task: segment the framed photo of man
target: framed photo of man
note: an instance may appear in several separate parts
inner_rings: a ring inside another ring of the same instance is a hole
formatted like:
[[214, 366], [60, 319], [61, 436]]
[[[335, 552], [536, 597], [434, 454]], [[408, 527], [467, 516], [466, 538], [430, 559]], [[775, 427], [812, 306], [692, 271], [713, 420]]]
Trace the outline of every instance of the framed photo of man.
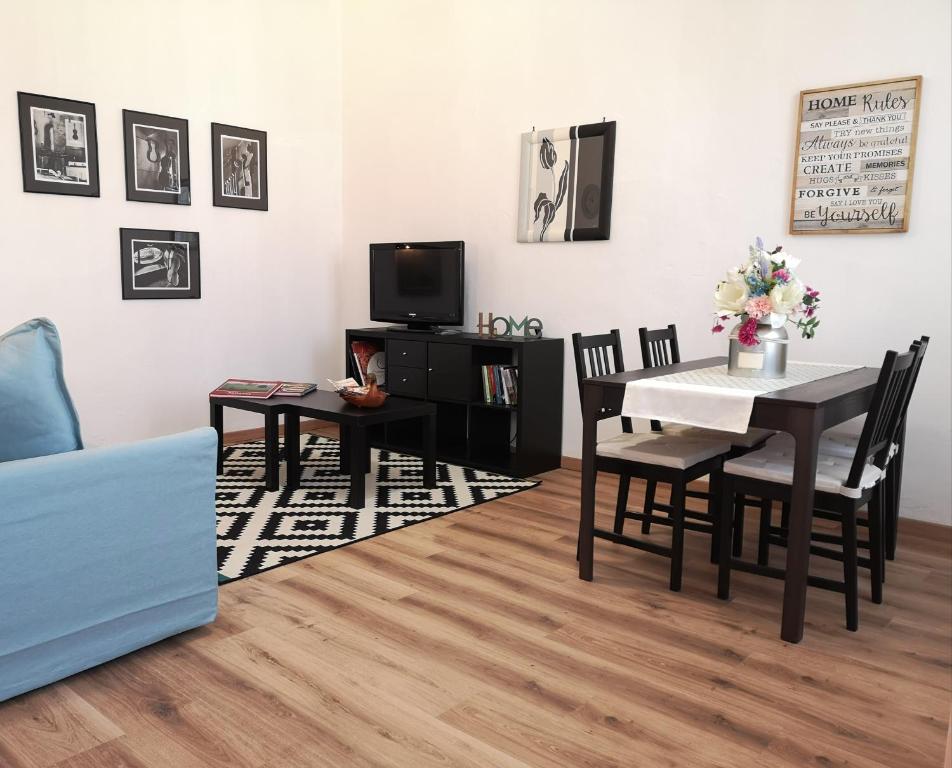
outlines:
[[132, 201], [190, 205], [190, 175], [188, 121], [183, 119], [123, 109], [125, 159], [126, 199]]
[[91, 103], [29, 93], [18, 92], [18, 113], [20, 128], [22, 169], [24, 192], [30, 192], [98, 197], [100, 193], [95, 105]]
[[199, 299], [201, 295], [199, 232], [120, 228], [122, 299]]
[[240, 208], [264, 211], [268, 210], [267, 161], [267, 132], [216, 123], [212, 123], [213, 193], [214, 206]]

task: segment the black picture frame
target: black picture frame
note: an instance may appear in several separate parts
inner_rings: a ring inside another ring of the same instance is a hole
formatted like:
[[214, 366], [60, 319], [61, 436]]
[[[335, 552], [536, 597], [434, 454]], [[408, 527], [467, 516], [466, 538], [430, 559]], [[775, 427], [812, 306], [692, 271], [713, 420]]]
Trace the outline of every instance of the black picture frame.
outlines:
[[122, 298], [126, 300], [147, 299], [201, 299], [200, 241], [198, 232], [126, 228], [120, 228], [120, 241]]
[[191, 205], [189, 138], [188, 120], [156, 114], [124, 109], [122, 113], [125, 156], [126, 199], [130, 201], [186, 205]]
[[212, 154], [213, 206], [268, 211], [267, 146], [267, 132], [224, 124], [211, 123]]
[[100, 197], [96, 112], [94, 103], [18, 91], [18, 112], [24, 192], [92, 197]]
[[[576, 227], [573, 231], [573, 241], [610, 240], [613, 187], [614, 157], [616, 129], [616, 121], [604, 121], [599, 123], [581, 125], [577, 127], [577, 139], [602, 138], [602, 159], [599, 195], [598, 225], [589, 227]], [[584, 205], [584, 190], [580, 190], [580, 204]]]

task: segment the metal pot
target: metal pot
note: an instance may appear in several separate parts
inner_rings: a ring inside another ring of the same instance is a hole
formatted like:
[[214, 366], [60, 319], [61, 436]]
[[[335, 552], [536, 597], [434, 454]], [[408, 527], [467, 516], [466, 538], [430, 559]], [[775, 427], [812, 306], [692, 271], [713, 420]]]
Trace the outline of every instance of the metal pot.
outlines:
[[760, 343], [753, 346], [747, 346], [740, 343], [738, 335], [743, 322], [737, 324], [730, 333], [728, 371], [728, 375], [751, 378], [776, 379], [785, 378], [787, 357], [788, 335], [785, 327], [774, 328], [769, 322], [758, 323], [757, 334]]

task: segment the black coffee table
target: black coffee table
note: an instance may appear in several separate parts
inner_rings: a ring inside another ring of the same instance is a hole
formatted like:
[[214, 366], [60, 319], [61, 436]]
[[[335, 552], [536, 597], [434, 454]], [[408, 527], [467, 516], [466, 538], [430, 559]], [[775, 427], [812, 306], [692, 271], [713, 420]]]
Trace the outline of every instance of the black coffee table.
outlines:
[[[265, 420], [265, 486], [270, 492], [278, 489], [279, 457], [278, 417], [284, 416], [286, 446], [300, 446], [300, 416], [321, 419], [339, 424], [341, 428], [340, 463], [341, 473], [350, 474], [350, 506], [360, 509], [365, 505], [365, 474], [370, 470], [370, 449], [366, 428], [379, 424], [417, 418], [424, 420], [423, 487], [431, 488], [436, 486], [435, 450], [436, 446], [436, 407], [433, 403], [390, 396], [380, 408], [364, 409], [348, 404], [335, 393], [317, 390], [302, 397], [275, 397], [264, 399], [229, 397], [210, 397], [210, 423], [218, 433], [218, 473], [223, 471], [223, 409], [227, 407], [264, 414]], [[298, 488], [300, 483], [300, 450], [286, 450], [287, 488]]]

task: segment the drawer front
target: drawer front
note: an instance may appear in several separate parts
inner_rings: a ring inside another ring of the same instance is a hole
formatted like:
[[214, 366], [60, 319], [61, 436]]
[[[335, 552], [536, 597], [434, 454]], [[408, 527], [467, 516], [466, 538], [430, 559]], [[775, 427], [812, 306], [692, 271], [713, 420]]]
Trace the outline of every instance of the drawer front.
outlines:
[[429, 343], [428, 396], [430, 400], [450, 400], [467, 402], [474, 399], [472, 388], [474, 380], [471, 370], [472, 364], [471, 346], [448, 343]]
[[422, 368], [412, 368], [392, 365], [388, 367], [387, 388], [390, 394], [421, 398], [426, 398], [426, 371]]
[[389, 365], [403, 367], [426, 368], [426, 342], [399, 340], [388, 341], [387, 348], [387, 360]]

